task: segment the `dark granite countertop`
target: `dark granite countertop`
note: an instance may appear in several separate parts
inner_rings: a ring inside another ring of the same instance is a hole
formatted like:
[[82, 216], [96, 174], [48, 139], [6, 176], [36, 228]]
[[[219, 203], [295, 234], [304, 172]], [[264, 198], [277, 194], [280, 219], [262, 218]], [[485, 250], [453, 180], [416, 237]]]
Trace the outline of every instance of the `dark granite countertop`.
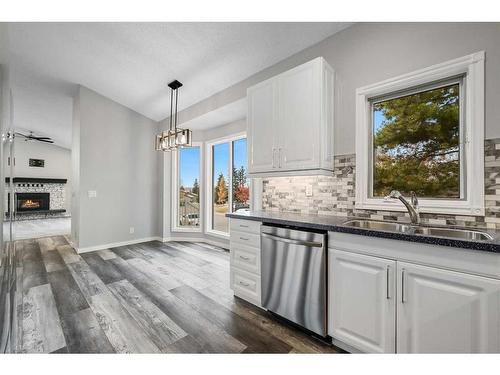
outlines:
[[491, 240], [472, 240], [456, 239], [419, 234], [405, 233], [362, 228], [357, 228], [344, 225], [347, 220], [357, 219], [353, 217], [350, 218], [337, 216], [299, 214], [279, 212], [255, 211], [249, 211], [247, 212], [226, 214], [226, 216], [231, 218], [260, 221], [265, 223], [283, 225], [289, 225], [304, 228], [346, 233], [375, 237], [437, 245], [500, 253], [500, 231], [485, 230], [480, 228], [465, 228], [468, 229], [477, 229], [488, 233], [495, 239]]

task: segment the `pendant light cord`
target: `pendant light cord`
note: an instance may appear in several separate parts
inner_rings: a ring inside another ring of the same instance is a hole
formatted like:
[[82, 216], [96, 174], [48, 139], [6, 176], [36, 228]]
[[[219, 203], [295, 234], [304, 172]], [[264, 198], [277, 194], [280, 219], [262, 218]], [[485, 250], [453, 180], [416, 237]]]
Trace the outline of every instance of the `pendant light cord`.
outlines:
[[177, 122], [178, 106], [178, 94], [179, 90], [177, 89], [174, 91], [176, 92], [175, 107], [175, 132], [177, 132]]
[[170, 112], [169, 127], [170, 131], [172, 131], [173, 115], [173, 89], [171, 89], [171, 95]]

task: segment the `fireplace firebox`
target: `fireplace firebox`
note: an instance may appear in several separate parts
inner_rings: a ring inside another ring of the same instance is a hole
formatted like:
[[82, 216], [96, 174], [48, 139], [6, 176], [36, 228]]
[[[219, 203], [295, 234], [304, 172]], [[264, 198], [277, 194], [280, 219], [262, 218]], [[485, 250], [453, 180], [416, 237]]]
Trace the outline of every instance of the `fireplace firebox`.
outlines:
[[50, 208], [50, 193], [16, 193], [15, 197], [16, 211], [19, 212], [25, 212], [48, 211]]

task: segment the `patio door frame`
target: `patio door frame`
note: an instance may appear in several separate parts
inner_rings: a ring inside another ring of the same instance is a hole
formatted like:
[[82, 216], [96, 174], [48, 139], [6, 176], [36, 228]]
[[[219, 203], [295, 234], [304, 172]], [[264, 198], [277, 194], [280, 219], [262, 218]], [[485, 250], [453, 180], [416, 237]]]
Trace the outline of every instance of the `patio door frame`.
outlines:
[[[229, 239], [229, 228], [227, 233], [225, 232], [219, 231], [212, 229], [213, 221], [213, 198], [214, 194], [213, 177], [213, 146], [225, 143], [230, 143], [229, 150], [228, 169], [229, 173], [228, 184], [228, 212], [232, 212], [232, 187], [233, 147], [232, 142], [235, 141], [246, 138], [247, 136], [246, 132], [240, 132], [235, 134], [211, 140], [205, 142], [205, 156], [206, 186], [205, 195], [206, 193], [205, 202], [205, 233], [214, 236], [225, 239]], [[252, 193], [250, 190], [250, 196]]]

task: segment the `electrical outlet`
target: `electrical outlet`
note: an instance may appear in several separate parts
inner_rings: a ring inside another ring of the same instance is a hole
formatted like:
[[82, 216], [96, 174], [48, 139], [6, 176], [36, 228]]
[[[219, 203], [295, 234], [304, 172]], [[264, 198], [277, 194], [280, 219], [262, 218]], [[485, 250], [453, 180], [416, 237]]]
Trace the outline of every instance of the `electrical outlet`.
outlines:
[[89, 190], [88, 193], [88, 198], [96, 198], [97, 196], [97, 191], [95, 190]]
[[312, 197], [313, 195], [313, 190], [312, 185], [306, 185], [306, 196], [308, 197]]
[[135, 228], [134, 227], [130, 227], [129, 230], [130, 234], [133, 234], [135, 232]]

